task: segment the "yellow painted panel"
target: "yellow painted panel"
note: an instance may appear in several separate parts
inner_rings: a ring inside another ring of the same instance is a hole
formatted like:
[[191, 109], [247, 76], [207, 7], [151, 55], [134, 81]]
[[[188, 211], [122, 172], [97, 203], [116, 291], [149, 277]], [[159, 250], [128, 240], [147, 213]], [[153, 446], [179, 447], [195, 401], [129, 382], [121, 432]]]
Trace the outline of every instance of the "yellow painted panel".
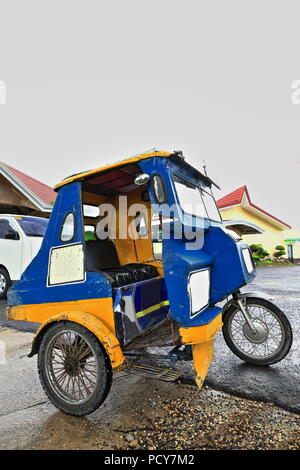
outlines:
[[206, 376], [209, 368], [214, 358], [214, 342], [215, 341], [211, 340], [203, 343], [194, 344], [192, 348], [193, 352], [193, 362], [195, 373], [195, 380], [198, 387], [202, 388], [203, 383]]
[[[127, 208], [120, 208], [119, 203], [119, 198], [117, 195], [114, 200], [114, 205], [116, 209], [116, 218], [117, 222], [116, 227], [116, 239], [114, 241], [118, 255], [121, 265], [137, 262], [137, 257], [134, 242], [131, 238], [128, 237], [128, 219]], [[120, 233], [120, 227], [124, 227], [126, 233]]]
[[48, 324], [61, 321], [69, 321], [77, 323], [83, 326], [93, 333], [99, 340], [105, 349], [110, 359], [113, 368], [119, 368], [126, 361], [119, 343], [114, 333], [112, 333], [102, 321], [91, 314], [81, 311], [70, 311], [66, 311], [62, 314], [51, 317], [44, 323], [40, 327], [37, 331], [34, 338], [33, 343], [32, 351], [31, 355], [38, 351], [34, 350], [39, 339], [43, 334], [43, 330]]
[[84, 191], [82, 194], [83, 204], [89, 204], [98, 206], [101, 204], [112, 202], [112, 198], [110, 198], [107, 196], [91, 193]]
[[112, 299], [110, 298], [94, 299], [88, 299], [76, 301], [47, 303], [43, 304], [35, 304], [15, 306], [8, 309], [8, 320], [18, 320], [42, 323], [46, 322], [50, 318], [56, 315], [69, 311], [83, 311], [92, 315], [101, 320], [111, 332], [115, 334], [114, 314], [113, 310]]
[[204, 342], [211, 340], [222, 327], [223, 324], [222, 319], [222, 312], [210, 322], [206, 325], [202, 325], [200, 326], [183, 328], [183, 327], [179, 328], [179, 331], [181, 338], [183, 344], [196, 344]]

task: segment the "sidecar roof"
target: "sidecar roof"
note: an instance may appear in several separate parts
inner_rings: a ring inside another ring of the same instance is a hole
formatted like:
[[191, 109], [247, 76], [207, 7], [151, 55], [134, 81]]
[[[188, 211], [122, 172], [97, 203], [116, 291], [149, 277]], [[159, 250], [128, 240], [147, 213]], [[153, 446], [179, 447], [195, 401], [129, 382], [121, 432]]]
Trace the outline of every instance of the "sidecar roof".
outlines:
[[210, 186], [213, 184], [218, 187], [209, 177], [203, 174], [186, 162], [181, 152], [169, 152], [153, 149], [153, 150], [130, 157], [123, 160], [108, 164], [108, 165], [91, 170], [72, 175], [68, 177], [54, 187], [55, 190], [57, 190], [63, 186], [75, 181], [84, 181], [94, 176], [109, 172], [111, 170], [116, 170], [127, 165], [132, 165], [136, 164], [140, 161], [146, 159], [158, 157], [168, 158], [192, 173], [195, 176], [199, 178], [202, 182], [208, 186]]

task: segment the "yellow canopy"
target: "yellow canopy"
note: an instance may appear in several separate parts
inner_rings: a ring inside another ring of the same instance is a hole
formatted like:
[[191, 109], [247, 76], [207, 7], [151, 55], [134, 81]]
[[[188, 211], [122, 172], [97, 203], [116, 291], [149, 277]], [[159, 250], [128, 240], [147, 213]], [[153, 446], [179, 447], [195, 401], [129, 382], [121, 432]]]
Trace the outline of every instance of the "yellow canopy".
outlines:
[[136, 163], [141, 160], [153, 157], [153, 158], [159, 156], [163, 157], [167, 157], [173, 154], [172, 152], [161, 151], [157, 150], [155, 150], [148, 152], [139, 154], [135, 156], [116, 162], [107, 165], [96, 169], [83, 172], [69, 177], [56, 185], [53, 189], [57, 189], [76, 180], [91, 176], [91, 175], [96, 174], [115, 168], [128, 164]]

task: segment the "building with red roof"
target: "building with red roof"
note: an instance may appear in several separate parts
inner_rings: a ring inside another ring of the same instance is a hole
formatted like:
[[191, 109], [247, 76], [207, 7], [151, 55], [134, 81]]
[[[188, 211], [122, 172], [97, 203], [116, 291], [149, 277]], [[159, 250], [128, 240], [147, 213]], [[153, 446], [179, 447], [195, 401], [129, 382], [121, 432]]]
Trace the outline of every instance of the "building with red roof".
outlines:
[[52, 209], [53, 203], [56, 197], [56, 192], [49, 186], [16, 169], [4, 162], [0, 162], [0, 213], [8, 213], [49, 217]]
[[286, 253], [285, 257], [292, 260], [296, 258], [300, 260], [300, 244], [297, 242], [300, 237], [300, 232], [296, 231], [287, 223], [276, 216], [272, 215], [268, 211], [253, 203], [251, 199], [246, 185], [244, 185], [221, 198], [217, 202], [222, 217], [227, 228], [235, 231], [242, 236], [243, 240], [250, 245], [253, 244], [260, 244], [269, 252], [271, 257], [274, 255], [276, 245], [281, 245], [285, 247]]

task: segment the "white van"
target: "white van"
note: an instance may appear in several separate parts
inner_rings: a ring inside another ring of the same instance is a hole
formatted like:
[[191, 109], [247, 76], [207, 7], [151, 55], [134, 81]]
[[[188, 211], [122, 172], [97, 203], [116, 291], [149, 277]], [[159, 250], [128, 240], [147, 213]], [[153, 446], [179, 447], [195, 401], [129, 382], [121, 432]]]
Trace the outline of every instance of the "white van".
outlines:
[[11, 283], [20, 279], [22, 273], [36, 255], [40, 248], [48, 223], [48, 219], [30, 216], [4, 214], [0, 214], [0, 299], [4, 298]]

